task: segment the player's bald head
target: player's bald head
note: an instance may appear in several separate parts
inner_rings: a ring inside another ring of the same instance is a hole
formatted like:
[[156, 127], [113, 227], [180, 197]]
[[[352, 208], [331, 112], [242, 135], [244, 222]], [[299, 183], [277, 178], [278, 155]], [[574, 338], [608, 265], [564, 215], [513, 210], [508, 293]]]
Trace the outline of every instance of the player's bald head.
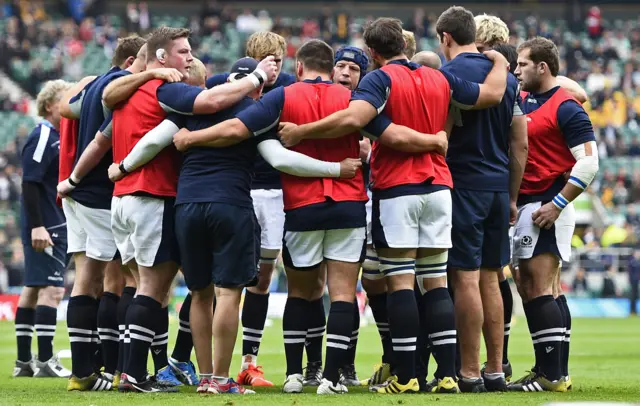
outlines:
[[442, 65], [441, 58], [435, 53], [431, 51], [422, 51], [416, 54], [415, 54], [411, 61], [417, 64], [435, 69], [439, 69]]
[[189, 75], [187, 82], [190, 85], [198, 87], [205, 87], [206, 77], [206, 68], [203, 62], [197, 58], [193, 58], [193, 60], [190, 68]]

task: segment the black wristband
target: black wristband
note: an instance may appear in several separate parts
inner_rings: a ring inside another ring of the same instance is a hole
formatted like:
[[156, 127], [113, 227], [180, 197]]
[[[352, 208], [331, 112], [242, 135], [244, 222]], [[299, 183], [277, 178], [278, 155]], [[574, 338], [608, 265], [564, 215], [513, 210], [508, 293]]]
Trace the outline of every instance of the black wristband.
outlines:
[[71, 186], [76, 187], [77, 187], [78, 183], [76, 183], [76, 182], [72, 180], [71, 176], [69, 176], [68, 181]]
[[127, 174], [129, 173], [126, 169], [124, 165], [124, 161], [120, 161], [122, 162], [119, 165], [119, 169], [123, 174]]
[[260, 84], [263, 84], [264, 82], [264, 78], [258, 73], [254, 71], [253, 73], [252, 71], [252, 73], [258, 80]]

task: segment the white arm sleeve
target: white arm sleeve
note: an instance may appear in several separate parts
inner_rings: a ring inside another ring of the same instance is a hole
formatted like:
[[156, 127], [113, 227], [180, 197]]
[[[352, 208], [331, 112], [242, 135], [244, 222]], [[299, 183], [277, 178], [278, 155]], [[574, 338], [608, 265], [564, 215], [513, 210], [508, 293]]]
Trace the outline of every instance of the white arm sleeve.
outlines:
[[151, 160], [163, 149], [171, 144], [173, 140], [173, 136], [180, 130], [171, 120], [163, 120], [160, 124], [143, 136], [143, 138], [137, 143], [129, 154], [123, 160], [125, 169], [130, 172], [145, 164]]
[[258, 151], [269, 164], [280, 171], [292, 175], [302, 177], [327, 177], [336, 178], [340, 176], [340, 162], [327, 162], [318, 160], [288, 149], [284, 148], [278, 140], [269, 139], [258, 143]]
[[[592, 182], [599, 169], [598, 149], [595, 141], [590, 141], [584, 144], [581, 144], [575, 147], [571, 148], [571, 152], [576, 160], [576, 162], [570, 174], [570, 178], [568, 182], [583, 190]], [[588, 143], [591, 147], [591, 156], [586, 156], [585, 151], [585, 147]]]

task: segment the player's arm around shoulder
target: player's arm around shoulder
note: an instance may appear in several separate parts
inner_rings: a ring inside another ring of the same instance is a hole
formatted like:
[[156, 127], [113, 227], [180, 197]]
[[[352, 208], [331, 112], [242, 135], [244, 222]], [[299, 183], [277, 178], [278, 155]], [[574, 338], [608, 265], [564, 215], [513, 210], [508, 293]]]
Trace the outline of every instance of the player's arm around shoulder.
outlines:
[[556, 76], [556, 83], [562, 88], [568, 92], [582, 104], [588, 101], [588, 96], [585, 90], [575, 81], [565, 76]]
[[78, 119], [80, 116], [80, 112], [84, 93], [86, 86], [96, 79], [96, 76], [86, 76], [64, 93], [61, 99], [59, 106], [61, 116], [70, 119]]
[[260, 62], [255, 71], [243, 78], [234, 82], [219, 85], [201, 92], [194, 100], [193, 111], [194, 114], [212, 114], [230, 107], [238, 103], [241, 99], [260, 87], [267, 81], [274, 78], [277, 70], [274, 56], [268, 56]]
[[175, 69], [169, 68], [161, 68], [159, 69], [153, 69], [142, 72], [126, 75], [114, 80], [106, 86], [103, 91], [102, 98], [104, 106], [111, 110], [115, 109], [116, 105], [129, 99], [139, 88], [149, 81], [155, 79], [163, 80], [170, 83], [182, 81], [183, 75]]
[[472, 109], [481, 109], [490, 107], [500, 103], [504, 96], [507, 85], [507, 79], [509, 63], [503, 55], [495, 51], [491, 50], [484, 53], [494, 64], [492, 69], [487, 76], [484, 82], [479, 85], [479, 92], [478, 99]]

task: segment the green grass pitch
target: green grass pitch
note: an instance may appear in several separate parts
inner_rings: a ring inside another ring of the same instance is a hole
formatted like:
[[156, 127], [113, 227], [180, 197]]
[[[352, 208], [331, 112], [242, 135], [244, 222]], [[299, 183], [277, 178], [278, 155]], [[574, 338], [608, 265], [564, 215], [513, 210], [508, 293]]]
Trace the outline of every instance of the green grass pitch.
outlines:
[[[377, 395], [368, 393], [366, 388], [351, 389], [349, 394], [341, 396], [318, 396], [313, 392], [296, 395], [280, 394], [280, 386], [284, 380], [285, 364], [280, 321], [275, 321], [273, 326], [266, 329], [260, 352], [259, 362], [264, 368], [267, 379], [271, 379], [279, 387], [259, 390], [257, 395], [245, 396], [197, 395], [194, 388], [183, 388], [179, 394], [136, 394], [67, 392], [65, 379], [12, 378], [11, 374], [16, 354], [13, 324], [9, 322], [0, 322], [0, 405], [119, 405], [167, 404], [178, 405], [213, 404], [229, 406], [244, 404], [251, 405], [280, 404], [287, 405], [320, 404], [328, 405], [354, 402], [385, 405], [420, 404], [433, 401], [443, 405], [464, 405], [470, 402], [480, 402], [493, 405], [537, 405], [553, 402], [608, 401], [640, 403], [640, 318], [623, 319], [573, 319], [570, 370], [574, 385], [573, 391], [565, 394], [537, 393], [531, 394], [518, 393], [461, 395], [423, 394], [413, 395]], [[519, 375], [533, 363], [532, 348], [524, 319], [518, 318], [513, 324], [509, 353], [515, 374]], [[361, 328], [357, 359], [357, 370], [362, 379], [371, 373], [373, 364], [379, 361], [380, 343], [374, 324]], [[69, 348], [65, 325], [59, 323], [55, 343], [55, 351]], [[236, 374], [240, 364], [240, 338], [237, 343], [231, 373]], [[175, 338], [178, 321], [172, 320], [170, 337]], [[70, 360], [66, 359], [62, 361], [70, 369]], [[434, 370], [433, 359], [430, 370]]]

